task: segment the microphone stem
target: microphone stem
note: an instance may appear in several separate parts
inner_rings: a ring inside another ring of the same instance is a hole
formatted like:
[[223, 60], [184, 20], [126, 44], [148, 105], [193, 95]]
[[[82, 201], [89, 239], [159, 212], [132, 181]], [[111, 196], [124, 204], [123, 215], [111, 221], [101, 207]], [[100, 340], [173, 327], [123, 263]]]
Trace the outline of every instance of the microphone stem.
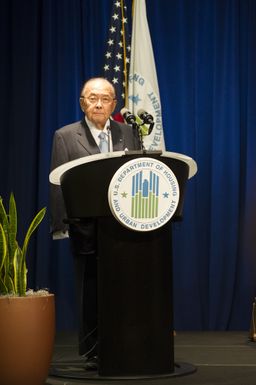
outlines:
[[152, 122], [151, 124], [150, 122], [148, 133], [147, 135], [150, 135], [152, 131], [154, 126], [154, 122]]
[[142, 133], [140, 129], [140, 127], [136, 122], [132, 124], [133, 129], [136, 131], [138, 137], [140, 148], [141, 150], [145, 150], [145, 148], [143, 142], [143, 137]]
[[107, 127], [107, 131], [108, 143], [108, 152], [110, 152], [110, 129], [111, 128]]
[[140, 142], [141, 150], [143, 150], [144, 152], [145, 149], [143, 141], [143, 137], [140, 131]]

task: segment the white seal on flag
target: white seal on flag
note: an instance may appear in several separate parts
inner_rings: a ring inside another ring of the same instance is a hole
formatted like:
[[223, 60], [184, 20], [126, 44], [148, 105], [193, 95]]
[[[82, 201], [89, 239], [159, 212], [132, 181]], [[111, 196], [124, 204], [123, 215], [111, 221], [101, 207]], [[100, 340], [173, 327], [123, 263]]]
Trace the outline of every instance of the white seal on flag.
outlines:
[[153, 231], [164, 225], [171, 219], [175, 212], [179, 202], [179, 185], [175, 175], [171, 169], [165, 164], [159, 160], [147, 157], [142, 157], [131, 160], [127, 162], [118, 169], [111, 180], [108, 191], [108, 200], [111, 211], [115, 218], [124, 226], [136, 231]]

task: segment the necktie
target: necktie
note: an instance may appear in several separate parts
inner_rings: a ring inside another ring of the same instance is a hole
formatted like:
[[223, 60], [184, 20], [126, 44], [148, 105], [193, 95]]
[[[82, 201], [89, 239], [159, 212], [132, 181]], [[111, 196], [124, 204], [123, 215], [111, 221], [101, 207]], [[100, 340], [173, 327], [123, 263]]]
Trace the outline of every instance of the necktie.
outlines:
[[109, 151], [108, 147], [108, 143], [107, 136], [104, 132], [101, 132], [98, 137], [100, 138], [99, 147], [101, 152], [104, 153], [108, 152]]

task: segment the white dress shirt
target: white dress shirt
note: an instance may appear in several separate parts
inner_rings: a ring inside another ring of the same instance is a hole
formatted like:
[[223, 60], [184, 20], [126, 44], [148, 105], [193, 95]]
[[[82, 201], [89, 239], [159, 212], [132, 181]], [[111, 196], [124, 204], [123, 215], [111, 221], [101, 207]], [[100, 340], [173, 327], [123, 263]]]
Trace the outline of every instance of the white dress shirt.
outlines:
[[109, 118], [107, 121], [105, 125], [103, 130], [101, 130], [95, 127], [95, 126], [91, 121], [90, 122], [86, 116], [85, 115], [85, 119], [88, 126], [98, 146], [99, 146], [100, 139], [99, 136], [100, 133], [103, 132], [106, 134], [106, 140], [108, 141], [109, 145], [109, 152], [112, 152], [113, 150], [113, 146], [111, 134], [111, 130], [109, 129], [110, 125], [110, 123]]

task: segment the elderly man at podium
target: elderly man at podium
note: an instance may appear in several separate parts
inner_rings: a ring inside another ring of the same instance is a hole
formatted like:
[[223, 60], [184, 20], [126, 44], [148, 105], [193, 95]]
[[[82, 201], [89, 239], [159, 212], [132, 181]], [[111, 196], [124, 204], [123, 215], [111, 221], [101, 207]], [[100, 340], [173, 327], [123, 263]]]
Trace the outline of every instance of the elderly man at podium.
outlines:
[[[116, 106], [115, 90], [112, 84], [104, 78], [91, 78], [83, 85], [80, 97], [80, 105], [84, 115], [82, 120], [63, 127], [56, 131], [53, 138], [51, 170], [69, 161], [102, 152], [129, 150], [139, 149], [139, 143], [131, 126], [114, 121], [111, 116]], [[69, 223], [66, 216], [64, 203], [60, 187], [51, 185], [51, 230], [54, 239], [60, 239], [69, 236], [74, 260], [77, 290], [79, 309], [79, 354], [85, 356], [85, 367], [89, 370], [97, 369], [97, 258], [96, 239], [97, 225], [96, 220], [86, 219], [78, 223]]]

